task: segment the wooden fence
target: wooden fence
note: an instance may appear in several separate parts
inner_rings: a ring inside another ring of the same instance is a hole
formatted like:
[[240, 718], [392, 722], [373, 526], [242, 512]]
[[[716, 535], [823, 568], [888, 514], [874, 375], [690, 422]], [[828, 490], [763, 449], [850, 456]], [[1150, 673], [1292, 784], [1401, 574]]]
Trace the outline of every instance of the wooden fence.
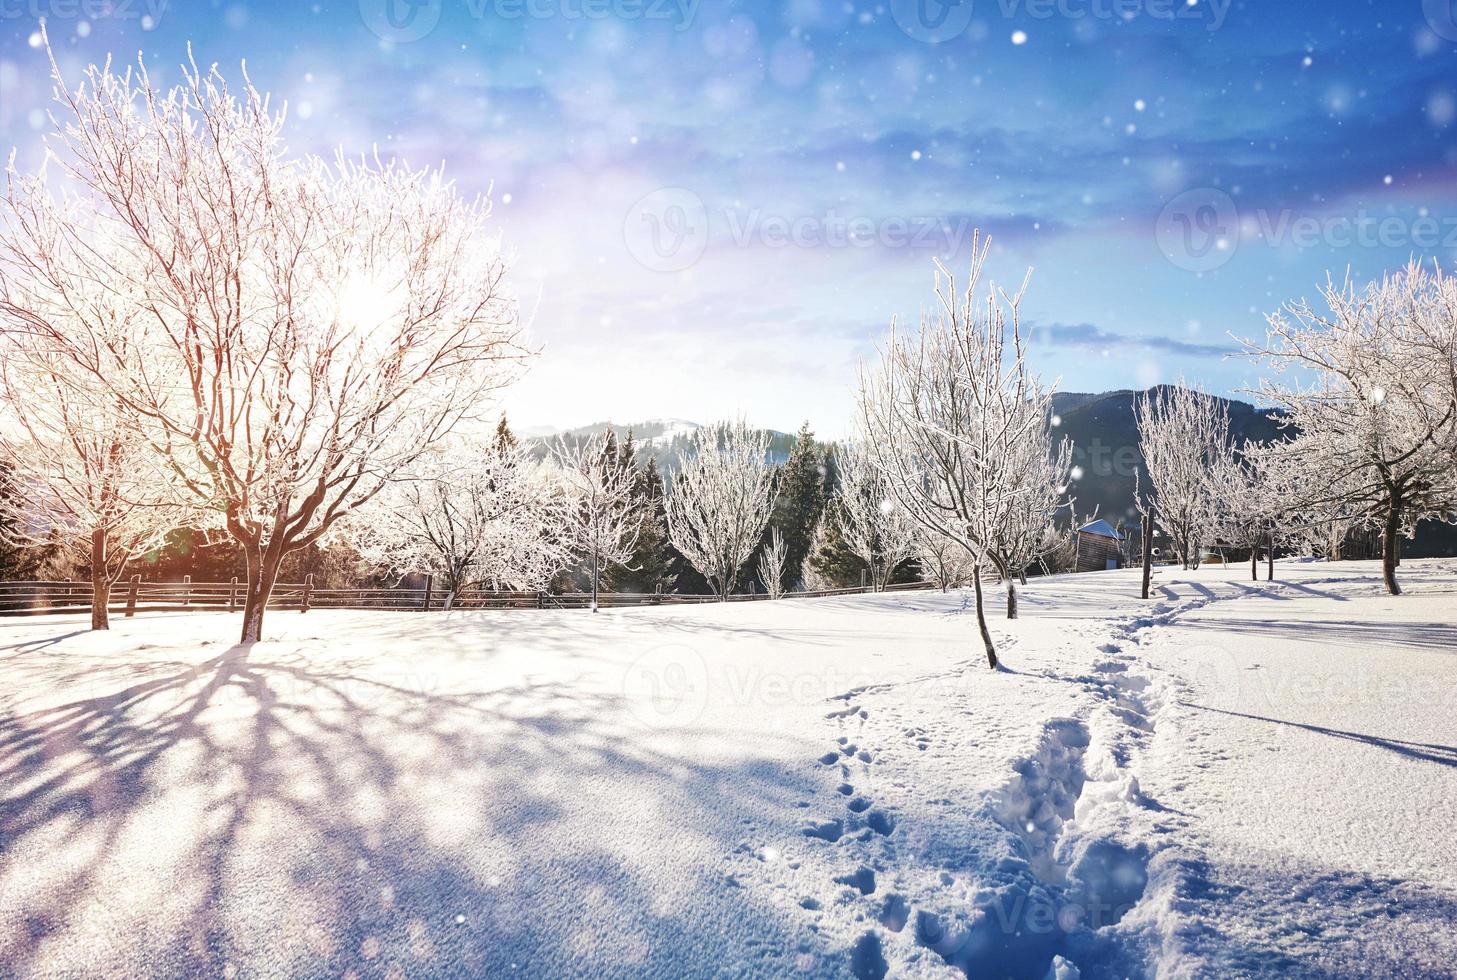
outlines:
[[[304, 611], [317, 608], [362, 610], [427, 611], [499, 609], [587, 609], [592, 604], [590, 593], [509, 592], [470, 590], [453, 596], [427, 580], [425, 588], [407, 589], [364, 588], [344, 589], [315, 589], [311, 577], [303, 583], [275, 585], [268, 609]], [[245, 584], [236, 579], [227, 583], [147, 582], [136, 576], [113, 587], [107, 608], [130, 616], [138, 612], [205, 610], [241, 611], [246, 592]], [[89, 581], [43, 582], [0, 582], [0, 616], [71, 613], [91, 610], [93, 591]], [[716, 595], [665, 593], [602, 593], [598, 597], [599, 608], [710, 603], [720, 601]], [[857, 588], [787, 593], [784, 598], [809, 598], [868, 593], [870, 588]], [[888, 592], [933, 589], [933, 583], [919, 582], [888, 586]], [[731, 602], [768, 600], [767, 593], [730, 595]]]

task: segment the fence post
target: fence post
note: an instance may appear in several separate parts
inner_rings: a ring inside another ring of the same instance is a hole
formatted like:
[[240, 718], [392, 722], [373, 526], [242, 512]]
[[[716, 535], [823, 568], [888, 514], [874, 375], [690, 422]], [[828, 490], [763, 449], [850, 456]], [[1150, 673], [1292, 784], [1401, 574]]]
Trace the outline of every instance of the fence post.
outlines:
[[238, 578], [234, 575], [230, 581], [228, 601], [229, 605], [229, 612], [237, 612], [237, 606]]
[[314, 585], [314, 577], [312, 573], [305, 576], [301, 607], [301, 613], [305, 613], [309, 611], [311, 607], [312, 592]]
[[183, 580], [183, 606], [190, 606], [191, 590], [191, 575], [184, 575]]
[[125, 618], [132, 618], [135, 614], [139, 596], [139, 589], [141, 577], [139, 574], [133, 574], [130, 578], [125, 614]]
[[545, 608], [545, 593], [540, 591], [536, 592], [536, 607], [539, 611]]
[[423, 602], [423, 611], [427, 612], [430, 611], [433, 593], [433, 574], [427, 574]]

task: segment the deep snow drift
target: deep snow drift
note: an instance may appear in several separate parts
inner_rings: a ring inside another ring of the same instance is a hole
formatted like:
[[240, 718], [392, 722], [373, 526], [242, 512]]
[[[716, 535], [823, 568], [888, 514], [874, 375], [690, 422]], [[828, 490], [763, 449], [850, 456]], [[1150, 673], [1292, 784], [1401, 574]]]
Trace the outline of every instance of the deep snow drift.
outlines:
[[1125, 976], [1452, 975], [1457, 959], [1457, 561], [1405, 564], [1406, 597], [1382, 595], [1374, 563], [1279, 563], [1277, 583], [1249, 583], [1247, 568], [1159, 571], [1156, 599], [1140, 602], [1133, 570], [1033, 581], [1018, 622], [992, 621], [1009, 671], [986, 672], [964, 596], [927, 593], [605, 612], [271, 613], [267, 643], [231, 648], [236, 619], [212, 613], [140, 617], [93, 636], [76, 617], [0, 621], [0, 975], [524, 975]]

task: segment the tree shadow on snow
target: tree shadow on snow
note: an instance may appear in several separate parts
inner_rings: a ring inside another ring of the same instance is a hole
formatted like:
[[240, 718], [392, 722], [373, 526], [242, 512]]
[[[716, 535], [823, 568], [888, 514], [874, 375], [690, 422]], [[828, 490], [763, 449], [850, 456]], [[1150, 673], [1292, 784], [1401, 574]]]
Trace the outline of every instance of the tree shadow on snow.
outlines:
[[1418, 623], [1385, 623], [1369, 621], [1343, 621], [1328, 619], [1308, 619], [1281, 621], [1265, 619], [1220, 617], [1217, 624], [1220, 632], [1254, 636], [1295, 639], [1326, 644], [1332, 652], [1369, 651], [1372, 646], [1386, 646], [1401, 649], [1418, 649], [1457, 654], [1457, 626], [1438, 622]]
[[1416, 881], [1374, 876], [1357, 871], [1290, 861], [1288, 854], [1267, 865], [1256, 849], [1238, 864], [1215, 865], [1193, 854], [1178, 857], [1173, 866], [1180, 914], [1172, 932], [1188, 960], [1201, 975], [1252, 977], [1300, 977], [1312, 980], [1342, 980], [1353, 976], [1447, 977], [1457, 945], [1449, 924], [1457, 918], [1457, 894]]
[[[619, 698], [544, 680], [494, 689], [456, 690], [408, 672], [381, 673], [381, 658], [319, 661], [268, 645], [233, 647], [200, 662], [137, 661], [101, 680], [122, 685], [107, 693], [35, 711], [0, 713], [0, 975], [19, 976], [56, 969], [154, 975], [221, 975], [230, 964], [246, 975], [454, 976], [510, 973], [595, 976], [715, 972], [733, 966], [725, 951], [756, 956], [755, 972], [788, 972], [797, 953], [784, 912], [755, 902], [722, 869], [728, 842], [739, 839], [749, 816], [793, 811], [812, 790], [764, 759], [709, 763], [651, 749], [652, 740], [622, 738], [633, 721]], [[706, 857], [668, 891], [653, 874], [661, 854], [696, 839]], [[600, 808], [602, 825], [582, 834], [581, 809]], [[663, 830], [653, 849], [638, 847], [643, 823]], [[627, 828], [614, 800], [636, 801]]]
[[1296, 728], [1315, 733], [1358, 742], [1391, 751], [1408, 758], [1457, 767], [1457, 746], [1401, 740], [1336, 729], [1310, 724], [1260, 716], [1181, 701], [1182, 706], [1217, 714]]

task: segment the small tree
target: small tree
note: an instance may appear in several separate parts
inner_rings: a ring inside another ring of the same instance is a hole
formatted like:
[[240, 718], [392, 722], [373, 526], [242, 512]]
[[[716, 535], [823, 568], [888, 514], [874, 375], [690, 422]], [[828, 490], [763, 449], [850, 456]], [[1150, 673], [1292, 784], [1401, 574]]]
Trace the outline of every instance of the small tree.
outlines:
[[1210, 476], [1232, 453], [1227, 405], [1221, 400], [1182, 385], [1153, 388], [1135, 401], [1135, 414], [1143, 456], [1150, 484], [1146, 505], [1171, 539], [1185, 569], [1198, 568], [1203, 541], [1215, 518]]
[[1247, 445], [1240, 454], [1231, 454], [1217, 462], [1210, 474], [1210, 498], [1212, 502], [1215, 533], [1225, 544], [1251, 551], [1251, 581], [1258, 581], [1258, 564], [1262, 549], [1267, 557], [1267, 581], [1273, 581], [1275, 549], [1287, 538], [1291, 516], [1292, 497], [1279, 469], [1278, 458], [1268, 446]]
[[708, 581], [715, 593], [726, 602], [737, 576], [762, 540], [774, 503], [773, 471], [768, 464], [768, 439], [765, 433], [752, 433], [742, 420], [700, 429], [694, 435], [689, 455], [680, 456], [678, 471], [669, 488], [668, 507], [669, 528], [674, 546]]
[[867, 566], [870, 586], [874, 592], [882, 592], [897, 569], [916, 555], [919, 526], [894, 497], [885, 476], [862, 446], [852, 443], [841, 447], [837, 454], [840, 478], [839, 485], [831, 502], [844, 544]]
[[531, 458], [528, 452], [511, 442], [458, 438], [443, 444], [339, 529], [349, 535], [365, 560], [396, 573], [429, 572], [447, 589], [447, 606], [465, 590], [486, 587], [537, 590], [570, 561], [571, 551], [562, 531], [572, 500], [559, 474]]
[[926, 529], [958, 542], [972, 559], [978, 625], [990, 667], [997, 667], [996, 649], [985, 620], [980, 572], [991, 566], [1009, 586], [1008, 613], [1016, 611], [1012, 571], [998, 542], [1034, 490], [1022, 461], [1030, 443], [1044, 446], [1051, 415], [1051, 393], [1029, 368], [1018, 324], [1018, 311], [1025, 286], [1013, 296], [989, 286], [984, 302], [975, 296], [991, 240], [975, 235], [970, 281], [964, 295], [958, 295], [953, 277], [938, 262], [935, 287], [939, 305], [934, 318], [923, 315], [918, 333], [903, 337], [894, 327], [875, 368], [861, 371], [859, 399], [863, 435], [898, 504]]
[[602, 569], [606, 564], [627, 565], [632, 559], [643, 522], [643, 516], [634, 493], [635, 475], [632, 466], [621, 458], [610, 425], [605, 431], [569, 446], [563, 441], [555, 447], [555, 455], [571, 491], [571, 504], [566, 511], [566, 534], [578, 552], [589, 560], [591, 572], [591, 610], [597, 612]]
[[16, 547], [62, 547], [73, 565], [88, 567], [92, 586], [91, 629], [108, 630], [110, 591], [133, 559], [162, 544], [168, 532], [183, 520], [182, 511], [167, 498], [161, 467], [131, 415], [103, 393], [88, 390], [66, 373], [66, 362], [49, 351], [43, 338], [20, 333], [0, 345], [0, 423], [12, 433], [0, 439], [0, 456], [13, 480], [11, 498], [16, 504], [12, 520], [0, 522], [4, 543]]
[[932, 582], [944, 593], [969, 581], [972, 571], [972, 563], [964, 547], [950, 538], [932, 530], [923, 527], [918, 529], [916, 536], [916, 559], [920, 567], [923, 578]]
[[772, 528], [770, 540], [761, 553], [758, 570], [771, 599], [778, 600], [784, 593], [784, 578], [787, 567], [788, 551], [782, 534], [778, 528]]

